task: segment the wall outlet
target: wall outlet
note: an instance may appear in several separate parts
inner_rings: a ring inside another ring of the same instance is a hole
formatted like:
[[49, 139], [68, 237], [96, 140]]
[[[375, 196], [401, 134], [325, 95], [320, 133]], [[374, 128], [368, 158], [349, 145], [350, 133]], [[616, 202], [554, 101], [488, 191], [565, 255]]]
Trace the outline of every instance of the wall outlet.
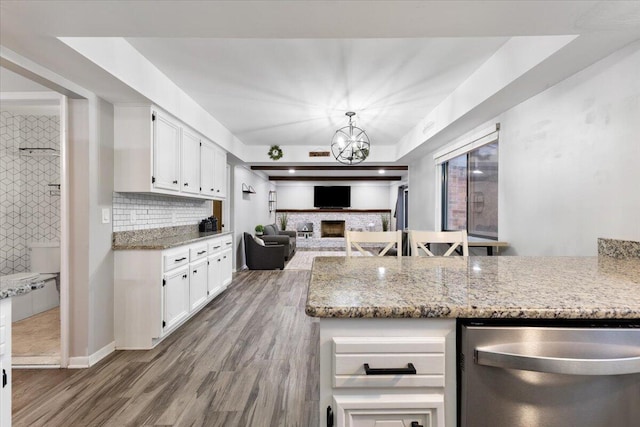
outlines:
[[109, 223], [110, 221], [110, 212], [109, 208], [103, 208], [102, 211], [102, 223], [105, 224]]
[[137, 220], [135, 211], [131, 211], [129, 220], [131, 224], [137, 223], [136, 222]]

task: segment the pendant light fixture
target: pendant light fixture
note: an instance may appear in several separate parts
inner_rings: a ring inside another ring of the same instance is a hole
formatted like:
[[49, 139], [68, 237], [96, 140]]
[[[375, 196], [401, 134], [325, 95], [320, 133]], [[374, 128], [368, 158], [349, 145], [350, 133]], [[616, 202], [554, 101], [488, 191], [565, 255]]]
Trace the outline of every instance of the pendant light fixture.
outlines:
[[337, 130], [332, 138], [331, 147], [332, 154], [337, 161], [344, 164], [351, 165], [360, 163], [368, 157], [370, 150], [370, 142], [368, 137], [364, 130], [355, 125], [353, 118], [356, 114], [355, 112], [348, 112], [344, 114], [349, 117], [349, 121], [348, 125]]

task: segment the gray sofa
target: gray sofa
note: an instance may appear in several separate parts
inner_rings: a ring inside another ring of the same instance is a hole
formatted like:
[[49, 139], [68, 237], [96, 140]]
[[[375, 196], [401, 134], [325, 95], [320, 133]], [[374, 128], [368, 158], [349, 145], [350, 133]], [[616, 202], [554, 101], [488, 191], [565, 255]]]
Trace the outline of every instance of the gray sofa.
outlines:
[[275, 244], [267, 246], [263, 246], [259, 244], [254, 240], [253, 236], [245, 232], [244, 234], [245, 254], [247, 267], [252, 270], [257, 270], [284, 269], [284, 246]]
[[267, 245], [272, 244], [281, 244], [284, 246], [285, 260], [290, 260], [294, 254], [296, 249], [296, 231], [278, 230], [276, 224], [264, 225], [264, 232], [262, 239]]

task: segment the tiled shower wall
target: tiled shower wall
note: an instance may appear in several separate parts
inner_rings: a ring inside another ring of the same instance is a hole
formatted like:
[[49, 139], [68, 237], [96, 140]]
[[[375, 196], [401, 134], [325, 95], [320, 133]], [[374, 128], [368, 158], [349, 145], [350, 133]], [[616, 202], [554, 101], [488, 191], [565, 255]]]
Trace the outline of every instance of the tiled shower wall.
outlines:
[[34, 241], [60, 241], [60, 192], [54, 184], [60, 184], [60, 159], [57, 155], [39, 153], [35, 155], [28, 154], [19, 148], [50, 148], [59, 151], [60, 133], [58, 116], [17, 115], [3, 110], [0, 114], [0, 275], [28, 271], [29, 267], [28, 243]]
[[188, 225], [197, 224], [203, 219], [212, 215], [212, 201], [147, 194], [129, 193], [113, 193], [113, 231], [115, 232]]

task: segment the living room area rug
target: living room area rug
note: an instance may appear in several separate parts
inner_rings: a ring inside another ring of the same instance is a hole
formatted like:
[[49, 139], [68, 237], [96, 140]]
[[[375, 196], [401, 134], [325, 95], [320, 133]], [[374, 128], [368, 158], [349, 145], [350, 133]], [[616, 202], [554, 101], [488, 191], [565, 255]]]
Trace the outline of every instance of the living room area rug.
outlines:
[[[314, 258], [320, 256], [320, 257], [335, 256], [346, 256], [346, 251], [296, 251], [294, 255], [291, 260], [287, 263], [284, 269], [287, 270], [311, 270]], [[361, 256], [360, 252], [353, 252], [353, 256]]]

